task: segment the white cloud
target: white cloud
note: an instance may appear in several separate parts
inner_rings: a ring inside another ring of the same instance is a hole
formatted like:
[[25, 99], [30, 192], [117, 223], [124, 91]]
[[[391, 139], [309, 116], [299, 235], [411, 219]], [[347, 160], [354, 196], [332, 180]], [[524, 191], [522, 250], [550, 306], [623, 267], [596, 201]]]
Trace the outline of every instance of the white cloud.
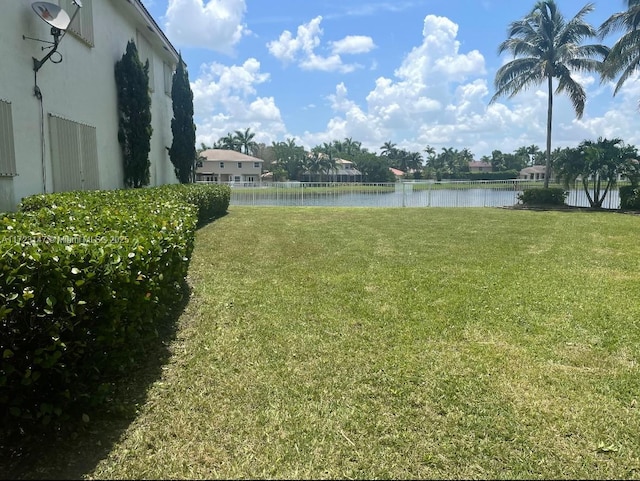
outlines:
[[[366, 108], [362, 108], [349, 98], [346, 86], [343, 82], [336, 87], [336, 93], [330, 96], [331, 105], [336, 115], [329, 121], [326, 132], [316, 134], [318, 138], [326, 138], [327, 132], [339, 138], [348, 137], [356, 138], [371, 150], [378, 150], [380, 145], [391, 139], [403, 147], [420, 152], [427, 144], [444, 145], [464, 135], [480, 135], [484, 131], [490, 131], [493, 127], [482, 121], [486, 118], [488, 88], [482, 76], [486, 75], [484, 59], [478, 51], [460, 52], [460, 43], [456, 40], [458, 26], [447, 18], [429, 15], [424, 18], [423, 41], [409, 52], [395, 71], [395, 78], [379, 77], [375, 82], [375, 86], [366, 96]], [[306, 133], [305, 138], [313, 145], [314, 134]]]
[[[593, 117], [586, 115], [580, 120], [574, 119], [562, 127], [565, 135], [581, 139], [595, 140], [599, 137], [610, 138], [621, 138], [625, 143], [632, 144], [640, 147], [640, 134], [635, 126], [640, 118], [639, 106], [640, 96], [640, 74], [635, 74], [627, 80], [615, 98], [612, 99], [611, 108], [601, 116]], [[607, 85], [613, 95], [614, 82]]]
[[210, 145], [228, 133], [238, 129], [251, 128], [256, 134], [255, 141], [269, 144], [278, 135], [282, 134], [286, 131], [278, 108], [273, 97], [257, 97], [257, 86], [269, 80], [269, 74], [260, 72], [261, 65], [256, 59], [250, 58], [241, 65], [226, 66], [216, 63], [201, 66], [200, 75], [191, 85], [194, 96], [194, 117], [198, 126], [197, 132], [197, 144], [203, 142]]
[[[547, 94], [545, 85], [531, 88], [510, 99], [503, 98], [489, 106], [493, 91], [483, 55], [476, 50], [464, 50], [458, 38], [458, 26], [448, 18], [429, 15], [424, 18], [421, 41], [402, 56], [392, 74], [379, 75], [366, 92], [360, 92], [345, 79], [337, 84], [333, 93], [326, 97], [331, 112], [324, 128], [318, 131], [294, 132], [299, 126], [285, 127], [276, 97], [258, 95], [259, 87], [270, 80], [270, 74], [261, 71], [261, 64], [251, 57], [241, 65], [225, 66], [215, 63], [203, 66], [200, 75], [192, 85], [198, 128], [198, 142], [212, 143], [230, 131], [249, 127], [257, 133], [257, 141], [268, 143], [290, 137], [299, 139], [309, 148], [324, 142], [351, 137], [376, 152], [384, 142], [391, 141], [408, 150], [420, 152], [429, 144], [439, 151], [443, 147], [468, 148], [479, 158], [495, 149], [510, 152], [523, 145], [535, 144], [544, 149], [546, 140]], [[584, 139], [595, 139], [600, 136], [621, 138], [626, 142], [640, 146], [640, 134], [634, 127], [639, 119], [640, 77], [630, 78], [616, 98], [611, 97], [613, 84], [600, 85], [596, 76], [579, 73], [575, 77], [587, 90], [588, 100], [584, 118], [577, 121], [567, 95], [556, 95], [554, 99], [553, 148], [576, 144]], [[295, 34], [285, 30], [277, 39], [267, 44], [270, 53], [281, 62], [309, 70], [348, 72], [361, 67], [354, 63], [344, 63], [342, 55], [366, 53], [376, 47], [370, 37], [346, 36], [340, 40], [323, 42], [322, 17], [318, 16], [297, 28]], [[306, 99], [300, 109], [315, 117], [322, 115], [320, 102]], [[595, 115], [592, 100], [595, 96], [606, 98], [606, 106]], [[366, 63], [376, 67], [375, 60], [368, 58]]]
[[268, 42], [267, 47], [270, 53], [278, 59], [286, 63], [292, 62], [301, 54], [309, 56], [320, 43], [320, 37], [323, 33], [320, 25], [322, 17], [318, 16], [306, 24], [299, 26], [297, 30], [297, 36], [294, 38], [290, 31], [286, 30], [281, 34], [278, 40]]
[[297, 62], [300, 67], [304, 70], [334, 71], [348, 73], [362, 66], [355, 64], [345, 64], [339, 54], [344, 53], [361, 53], [357, 50], [369, 51], [365, 48], [373, 49], [373, 40], [369, 44], [366, 37], [349, 37], [333, 43], [333, 53], [328, 56], [323, 56], [316, 53], [316, 49], [321, 45], [321, 38], [323, 31], [320, 25], [322, 21], [322, 16], [317, 16], [309, 22], [298, 27], [296, 36], [286, 29], [278, 39], [267, 43], [267, 47], [272, 56], [286, 64]]
[[[544, 85], [521, 92], [517, 96], [488, 105], [492, 94], [483, 55], [476, 50], [463, 52], [457, 38], [458, 26], [447, 18], [429, 15], [424, 18], [423, 38], [421, 43], [410, 50], [390, 78], [381, 76], [366, 96], [366, 105], [359, 105], [350, 99], [345, 83], [338, 84], [335, 94], [329, 96], [334, 115], [328, 122], [325, 131], [316, 133], [306, 132], [304, 137], [308, 144], [315, 145], [317, 139], [355, 138], [375, 152], [385, 142], [390, 140], [408, 150], [420, 152], [429, 144], [438, 150], [443, 147], [470, 148], [478, 158], [496, 149], [511, 152], [523, 145], [535, 144], [544, 149], [546, 141], [547, 93]], [[586, 138], [619, 137], [629, 143], [640, 145], [640, 135], [633, 126], [639, 115], [640, 76], [630, 79], [615, 99], [611, 101], [607, 112], [594, 116], [589, 111], [589, 99], [601, 95], [610, 95], [611, 85], [600, 86], [596, 76], [576, 72], [575, 77], [587, 90], [588, 101], [584, 119], [576, 120], [574, 111], [566, 95], [556, 95], [554, 99], [552, 148], [574, 145]]]
[[333, 42], [331, 42], [333, 54], [356, 54], [367, 53], [375, 48], [375, 45], [372, 38], [367, 36], [347, 36], [341, 40]]
[[343, 64], [342, 59], [337, 55], [333, 55], [326, 57], [318, 56], [312, 53], [306, 58], [300, 61], [300, 67], [304, 70], [316, 70], [329, 72], [336, 71], [347, 73], [354, 71], [359, 66], [356, 64]]
[[245, 0], [206, 0], [206, 4], [201, 0], [169, 0], [165, 20], [164, 30], [175, 44], [203, 48], [229, 54], [233, 52], [233, 46], [237, 44], [243, 36], [249, 33], [246, 26], [242, 22], [246, 9]]
[[463, 81], [467, 78], [486, 74], [483, 55], [475, 49], [467, 54], [460, 54], [460, 42], [456, 40], [458, 26], [448, 18], [429, 15], [424, 20], [423, 35], [424, 39], [421, 45], [412, 49], [394, 75], [415, 83], [426, 83], [427, 78], [432, 82], [445, 83], [453, 81]]

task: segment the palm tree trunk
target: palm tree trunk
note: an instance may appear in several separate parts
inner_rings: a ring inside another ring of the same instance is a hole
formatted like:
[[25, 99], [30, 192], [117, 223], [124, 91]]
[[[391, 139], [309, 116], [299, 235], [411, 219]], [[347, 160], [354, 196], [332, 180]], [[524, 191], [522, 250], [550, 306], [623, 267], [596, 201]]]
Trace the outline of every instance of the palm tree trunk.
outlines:
[[553, 99], [553, 92], [552, 77], [550, 74], [548, 77], [548, 105], [547, 128], [546, 153], [546, 164], [545, 171], [544, 188], [548, 188], [549, 184], [550, 171], [551, 163], [551, 143], [552, 121]]

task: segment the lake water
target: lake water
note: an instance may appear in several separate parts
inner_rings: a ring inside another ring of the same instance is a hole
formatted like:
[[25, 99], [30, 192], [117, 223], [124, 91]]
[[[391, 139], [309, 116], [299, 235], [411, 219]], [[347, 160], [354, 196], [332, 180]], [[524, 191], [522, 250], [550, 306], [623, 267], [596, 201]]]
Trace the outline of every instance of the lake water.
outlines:
[[[409, 184], [399, 184], [394, 193], [387, 190], [369, 193], [364, 193], [347, 189], [329, 193], [314, 193], [308, 189], [299, 189], [294, 193], [289, 189], [271, 189], [268, 194], [261, 193], [255, 189], [232, 188], [231, 205], [280, 206], [319, 206], [342, 207], [495, 207], [512, 206], [518, 203], [517, 197], [521, 190], [484, 188], [466, 188], [414, 190]], [[587, 196], [583, 190], [571, 189], [567, 198], [567, 205], [589, 207]], [[614, 209], [619, 207], [618, 191], [614, 190], [608, 193], [603, 206], [605, 208]]]

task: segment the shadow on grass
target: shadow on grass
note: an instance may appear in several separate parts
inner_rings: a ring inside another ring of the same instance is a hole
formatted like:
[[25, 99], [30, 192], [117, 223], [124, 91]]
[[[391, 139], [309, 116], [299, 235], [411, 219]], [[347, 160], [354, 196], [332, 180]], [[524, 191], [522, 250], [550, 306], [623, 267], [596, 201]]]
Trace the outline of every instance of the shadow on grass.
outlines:
[[136, 368], [113, 380], [114, 390], [113, 395], [109, 402], [93, 411], [86, 411], [91, 421], [87, 423], [78, 422], [66, 425], [64, 430], [42, 434], [32, 434], [19, 436], [15, 439], [2, 440], [0, 435], [0, 479], [82, 479], [84, 475], [93, 471], [100, 460], [105, 458], [124, 432], [137, 416], [137, 407], [145, 403], [148, 388], [161, 377], [162, 368], [168, 361], [171, 355], [170, 346], [177, 333], [178, 320], [189, 301], [192, 292], [186, 280], [182, 284], [182, 299], [158, 325], [158, 337], [141, 352], [136, 353], [135, 364]]
[[614, 209], [601, 207], [599, 208], [595, 207], [571, 206], [566, 204], [562, 205], [529, 205], [517, 204], [515, 205], [502, 207], [509, 210], [549, 211], [566, 212], [605, 213], [612, 213], [634, 215], [640, 215], [640, 211], [621, 209]]

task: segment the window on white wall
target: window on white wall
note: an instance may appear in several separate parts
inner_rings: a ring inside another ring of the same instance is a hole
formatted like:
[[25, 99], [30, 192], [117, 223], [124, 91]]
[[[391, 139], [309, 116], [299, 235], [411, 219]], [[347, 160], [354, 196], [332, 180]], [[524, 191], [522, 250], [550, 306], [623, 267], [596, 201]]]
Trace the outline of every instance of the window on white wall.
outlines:
[[[82, 0], [82, 7], [67, 30], [71, 32], [82, 39], [91, 46], [94, 46], [94, 38], [93, 19], [92, 4], [93, 0]], [[72, 0], [60, 0], [59, 4], [67, 13], [71, 18], [78, 7], [72, 2]]]
[[165, 62], [163, 63], [164, 79], [164, 86], [165, 94], [170, 97], [171, 96], [172, 86], [173, 72], [173, 68]]
[[99, 190], [99, 179], [96, 128], [91, 126], [69, 120], [50, 114], [49, 119], [53, 187], [55, 192], [78, 190]]
[[12, 177], [17, 175], [16, 166], [14, 139], [12, 115], [12, 105], [9, 101], [0, 100], [0, 177]]
[[154, 92], [155, 88], [154, 87], [155, 83], [153, 59], [153, 51], [149, 42], [140, 31], [137, 31], [137, 37], [136, 44], [139, 58], [143, 65], [148, 61], [149, 67], [149, 89]]

